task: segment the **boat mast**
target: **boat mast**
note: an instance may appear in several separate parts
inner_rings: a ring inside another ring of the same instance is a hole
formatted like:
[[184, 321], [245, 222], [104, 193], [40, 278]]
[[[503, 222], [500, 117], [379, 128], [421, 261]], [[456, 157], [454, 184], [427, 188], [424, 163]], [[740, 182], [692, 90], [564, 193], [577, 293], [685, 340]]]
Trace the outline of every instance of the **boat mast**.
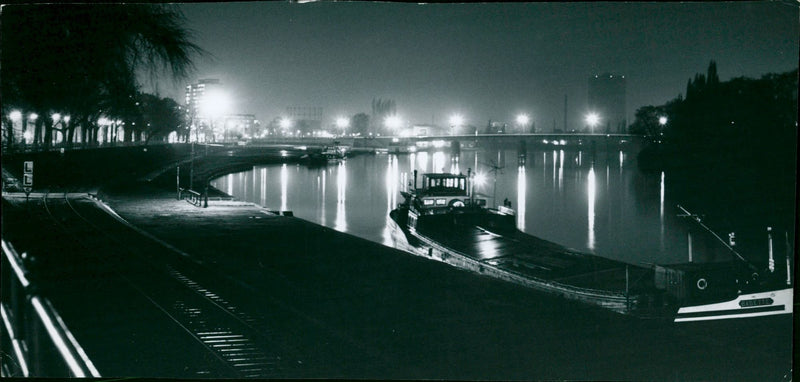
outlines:
[[788, 232], [785, 232], [785, 237], [786, 259], [786, 283], [787, 285], [791, 285], [791, 251], [788, 236]]
[[738, 258], [749, 266], [752, 270], [757, 271], [758, 269], [751, 263], [740, 254], [731, 246], [712, 230], [707, 226], [703, 223], [699, 215], [691, 214], [690, 212], [680, 205], [676, 205], [684, 214], [678, 216], [692, 218], [695, 222], [703, 228], [719, 241], [726, 248]]

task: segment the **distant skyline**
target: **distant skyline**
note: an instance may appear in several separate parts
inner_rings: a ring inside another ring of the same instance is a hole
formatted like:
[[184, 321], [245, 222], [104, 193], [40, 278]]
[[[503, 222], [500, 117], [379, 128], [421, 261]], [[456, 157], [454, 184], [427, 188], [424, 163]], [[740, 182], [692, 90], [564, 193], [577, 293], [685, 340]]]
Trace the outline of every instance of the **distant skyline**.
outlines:
[[399, 115], [410, 123], [445, 123], [454, 112], [464, 116], [468, 124], [484, 127], [489, 119], [511, 123], [516, 113], [527, 113], [540, 129], [563, 128], [564, 96], [569, 96], [569, 128], [580, 128], [586, 110], [589, 76], [606, 73], [625, 75], [627, 82], [627, 115], [630, 123], [637, 107], [662, 104], [684, 92], [687, 79], [705, 71], [711, 59], [717, 62], [721, 81], [740, 76], [757, 77], [770, 72], [784, 72], [798, 67], [798, 9], [796, 4], [781, 2], [692, 3], [504, 3], [431, 4], [350, 2], [329, 3], [245, 2], [180, 4], [197, 44], [212, 54], [214, 59], [197, 58], [195, 74], [183, 84], [161, 78], [155, 90], [145, 81], [144, 91], [156, 91], [184, 103], [184, 86], [203, 78], [219, 78], [232, 95], [233, 113], [252, 113], [265, 122], [284, 114], [287, 106], [311, 106], [324, 108], [326, 119], [370, 112], [372, 98], [395, 99]]

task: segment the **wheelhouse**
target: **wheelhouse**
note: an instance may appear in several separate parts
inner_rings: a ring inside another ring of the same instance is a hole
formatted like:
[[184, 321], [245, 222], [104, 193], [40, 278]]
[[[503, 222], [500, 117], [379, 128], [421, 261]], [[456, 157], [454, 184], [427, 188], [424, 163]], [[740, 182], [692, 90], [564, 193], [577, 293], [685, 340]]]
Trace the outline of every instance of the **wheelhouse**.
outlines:
[[454, 208], [461, 208], [473, 205], [478, 206], [486, 206], [485, 199], [472, 200], [470, 193], [470, 180], [466, 175], [460, 174], [447, 174], [437, 173], [435, 174], [423, 174], [421, 182], [422, 187], [415, 190], [414, 206], [419, 212], [426, 213], [444, 213]]

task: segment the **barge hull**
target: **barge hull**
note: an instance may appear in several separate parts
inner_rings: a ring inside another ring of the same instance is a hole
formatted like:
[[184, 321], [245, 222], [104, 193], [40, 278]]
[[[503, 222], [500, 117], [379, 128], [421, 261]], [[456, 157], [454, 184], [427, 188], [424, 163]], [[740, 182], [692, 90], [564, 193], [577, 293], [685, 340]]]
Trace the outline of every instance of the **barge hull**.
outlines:
[[[412, 244], [414, 254], [446, 263], [453, 266], [528, 287], [534, 289], [623, 314], [634, 313], [640, 306], [649, 304], [650, 298], [656, 291], [652, 286], [653, 274], [652, 270], [574, 251], [518, 231], [499, 234], [482, 227], [468, 224], [441, 224], [435, 229], [426, 228], [423, 232], [412, 227], [407, 227], [393, 219]], [[404, 214], [395, 210], [392, 217]]]

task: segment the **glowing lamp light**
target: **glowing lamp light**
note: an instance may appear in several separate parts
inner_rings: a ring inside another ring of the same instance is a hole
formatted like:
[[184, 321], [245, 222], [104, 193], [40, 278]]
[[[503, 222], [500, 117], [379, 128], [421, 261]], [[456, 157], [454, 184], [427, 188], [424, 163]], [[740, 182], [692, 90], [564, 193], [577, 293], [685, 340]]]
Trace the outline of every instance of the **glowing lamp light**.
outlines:
[[349, 120], [346, 118], [342, 117], [338, 117], [336, 120], [336, 126], [341, 129], [344, 129], [348, 127], [349, 125]]
[[464, 124], [464, 119], [461, 115], [457, 114], [455, 114], [450, 117], [449, 121], [451, 126], [460, 126]]
[[14, 110], [10, 112], [9, 117], [11, 120], [11, 121], [15, 122], [20, 121], [22, 117], [22, 113], [18, 110]]
[[200, 104], [200, 109], [202, 114], [211, 117], [217, 117], [227, 113], [230, 108], [231, 102], [228, 94], [220, 90], [213, 90], [205, 94]]
[[596, 126], [599, 123], [600, 119], [599, 115], [596, 113], [591, 113], [586, 116], [586, 123], [592, 127]]
[[36, 121], [38, 118], [38, 114], [34, 113], [32, 113], [30, 114], [28, 119], [31, 121]]
[[662, 126], [666, 125], [668, 121], [668, 118], [665, 116], [660, 116], [658, 120], [659, 124]]
[[292, 127], [293, 124], [291, 119], [287, 118], [282, 118], [280, 121], [280, 127], [284, 129], [288, 129]]
[[402, 126], [402, 121], [399, 116], [395, 115], [393, 115], [391, 116], [386, 117], [384, 122], [387, 127], [391, 129], [396, 129]]
[[61, 116], [62, 117], [60, 113], [53, 113], [51, 116], [53, 122], [57, 122], [61, 120]]
[[72, 118], [68, 115], [67, 115], [63, 117], [63, 119], [65, 123], [69, 123], [71, 119]]
[[523, 125], [523, 126], [528, 124], [530, 120], [529, 116], [525, 114], [520, 114], [516, 117], [516, 121], [518, 125]]

